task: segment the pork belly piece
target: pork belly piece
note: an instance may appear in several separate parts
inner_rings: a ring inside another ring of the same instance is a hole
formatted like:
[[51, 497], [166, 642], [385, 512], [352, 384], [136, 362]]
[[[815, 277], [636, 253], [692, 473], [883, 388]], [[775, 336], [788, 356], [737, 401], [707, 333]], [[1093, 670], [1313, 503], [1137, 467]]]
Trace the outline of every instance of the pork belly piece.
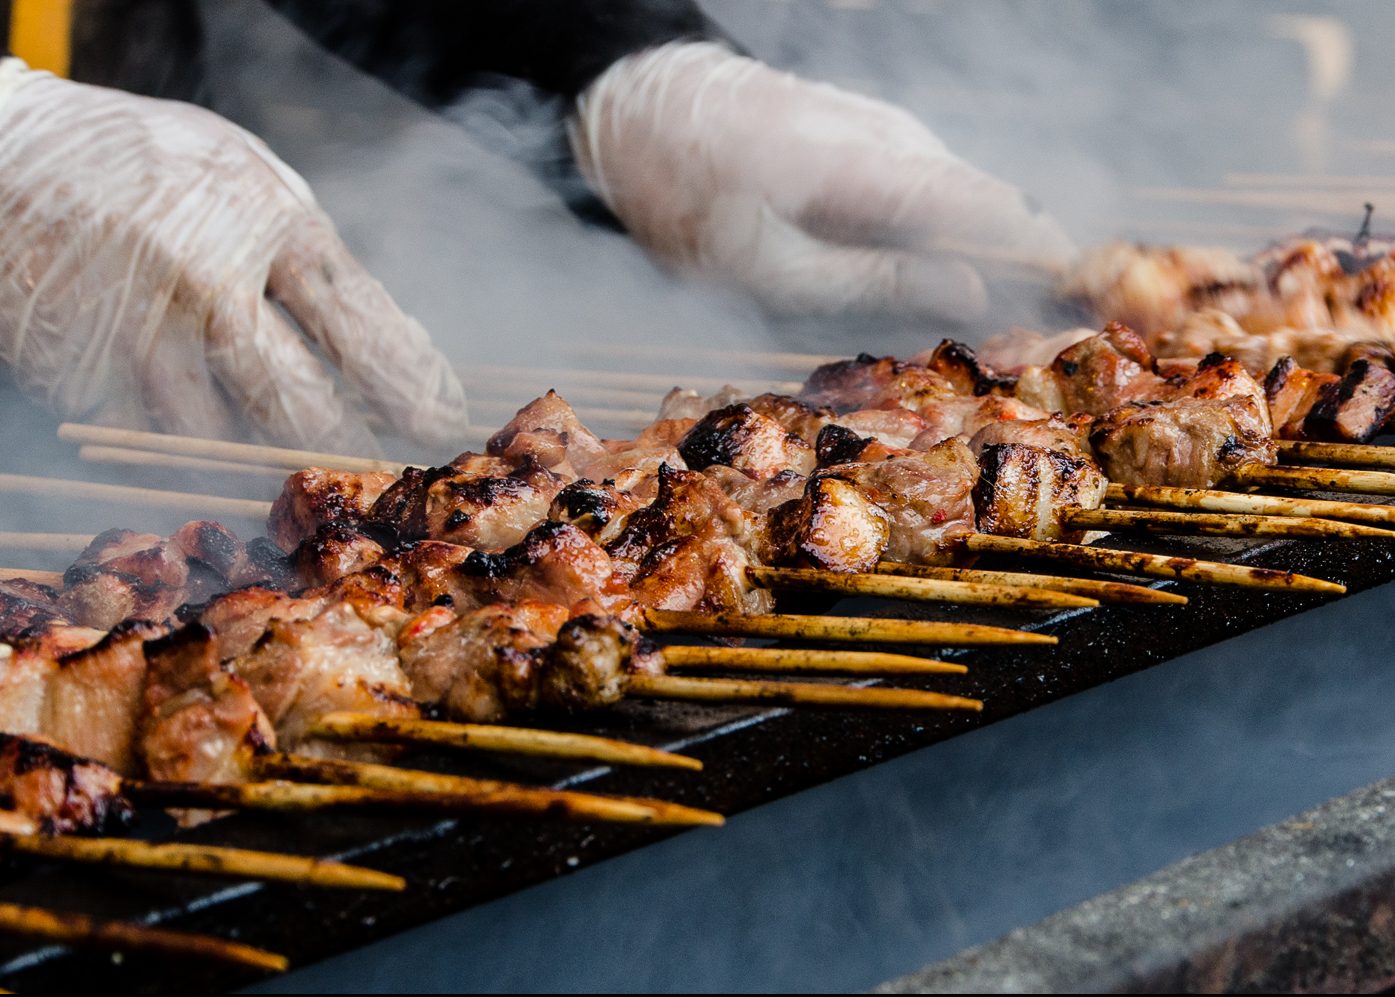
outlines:
[[770, 510], [762, 550], [763, 559], [772, 564], [791, 567], [809, 567], [844, 572], [871, 572], [887, 549], [892, 530], [891, 517], [856, 485], [838, 477], [816, 477], [808, 479], [801, 496]]
[[331, 583], [351, 573], [362, 570], [382, 559], [386, 552], [382, 545], [356, 527], [330, 522], [319, 527], [312, 536], [302, 541], [291, 555], [291, 562], [301, 583], [307, 586], [319, 586]]
[[1341, 380], [1340, 375], [1313, 371], [1303, 368], [1289, 355], [1276, 362], [1265, 378], [1264, 389], [1272, 423], [1278, 436], [1285, 439], [1306, 439], [1305, 424], [1309, 413], [1326, 394], [1334, 393]]
[[39, 734], [42, 730], [44, 705], [50, 679], [57, 666], [56, 657], [34, 650], [0, 642], [0, 730], [21, 734]]
[[634, 598], [646, 608], [711, 612], [764, 613], [773, 610], [774, 602], [771, 592], [752, 583], [746, 569], [752, 564], [750, 554], [729, 539], [688, 535], [674, 538], [651, 548], [641, 561], [630, 581], [630, 588]]
[[824, 365], [812, 372], [799, 397], [809, 405], [830, 407], [842, 413], [862, 409], [903, 407], [918, 412], [923, 405], [956, 396], [954, 385], [940, 374], [922, 365], [863, 353], [853, 359]]
[[686, 434], [678, 448], [688, 467], [697, 471], [714, 464], [731, 466], [755, 478], [768, 478], [788, 469], [807, 475], [815, 465], [813, 448], [800, 437], [788, 431], [778, 422], [742, 403], [710, 412]]
[[820, 429], [837, 414], [830, 408], [812, 406], [792, 396], [773, 393], [766, 393], [746, 400], [745, 404], [758, 413], [774, 420], [790, 432], [812, 445]]
[[[450, 717], [461, 722], [497, 722], [516, 712], [534, 708], [537, 703], [536, 678], [542, 652], [569, 614], [563, 605], [541, 603], [536, 605], [496, 603], [457, 615], [441, 606], [427, 611], [406, 625], [399, 637], [401, 667], [410, 680], [412, 696], [421, 702], [443, 708]], [[555, 619], [545, 618], [550, 609]]]
[[296, 620], [312, 617], [324, 606], [322, 598], [297, 598], [285, 592], [259, 587], [249, 587], [224, 594], [199, 607], [192, 607], [185, 622], [196, 622], [202, 625], [215, 643], [215, 657], [219, 660], [243, 654], [250, 650], [261, 637], [273, 619]]
[[569, 460], [579, 473], [587, 473], [584, 466], [587, 461], [605, 456], [605, 449], [599, 438], [584, 425], [569, 404], [553, 390], [518, 410], [514, 417], [488, 440], [486, 448], [489, 455], [504, 456], [517, 462], [530, 455], [543, 467], [555, 467], [563, 460]]
[[887, 513], [891, 521], [891, 532], [885, 553], [887, 559], [920, 563], [942, 563], [949, 558], [957, 538], [976, 530], [972, 490], [978, 476], [978, 464], [966, 445], [955, 437], [922, 451], [905, 451], [881, 460], [839, 464], [818, 471], [818, 477], [836, 478], [856, 485], [864, 495]]
[[206, 628], [196, 622], [146, 645], [148, 671], [137, 735], [137, 750], [151, 779], [222, 783], [249, 781], [253, 776], [252, 760], [258, 753], [276, 748], [275, 730], [245, 680], [223, 666], [216, 637]]
[[354, 473], [321, 468], [310, 468], [290, 474], [273, 505], [268, 520], [268, 534], [284, 552], [290, 553], [324, 523], [337, 522], [353, 525], [364, 523], [379, 496], [397, 480], [396, 476], [381, 472]]
[[[532, 600], [572, 606], [585, 600], [596, 599], [609, 608], [622, 611], [631, 601], [623, 581], [616, 577], [615, 566], [609, 554], [577, 527], [565, 523], [545, 522], [530, 531], [520, 543], [498, 554], [475, 551], [456, 571], [457, 580], [472, 587], [476, 606], [498, 601], [513, 602]], [[473, 608], [465, 602], [465, 592], [457, 592], [456, 604], [459, 609]]]
[[749, 517], [763, 517], [769, 510], [803, 494], [806, 477], [794, 471], [785, 471], [767, 479], [754, 479], [733, 468], [713, 464], [701, 473], [747, 514], [747, 518], [741, 518], [723, 508], [719, 514], [732, 516], [732, 526], [722, 531], [738, 537], [751, 526]]
[[59, 657], [48, 679], [39, 726], [40, 732], [75, 752], [97, 760], [123, 773], [132, 774], [137, 770], [136, 734], [147, 672], [144, 644], [167, 633], [166, 627], [141, 621], [128, 621], [118, 625], [94, 646]]
[[614, 540], [622, 530], [629, 515], [644, 505], [638, 497], [612, 483], [596, 483], [587, 477], [571, 483], [561, 490], [553, 500], [547, 512], [547, 519], [574, 525], [603, 546]]
[[1321, 392], [1304, 420], [1303, 429], [1306, 438], [1364, 443], [1383, 430], [1395, 406], [1395, 374], [1386, 364], [1363, 357], [1352, 361], [1336, 385]]
[[1089, 440], [1108, 478], [1124, 484], [1148, 484], [1211, 489], [1229, 478], [1236, 468], [1249, 463], [1274, 464], [1276, 450], [1270, 437], [1253, 435], [1252, 428], [1258, 419], [1240, 400], [1216, 403], [1184, 398], [1169, 402], [1127, 404], [1096, 420]]
[[932, 350], [912, 358], [912, 363], [921, 364], [944, 378], [951, 384], [956, 392], [962, 395], [981, 396], [996, 392], [1010, 393], [1015, 386], [1016, 376], [996, 371], [978, 356], [976, 352], [966, 344], [952, 339], [945, 339]]
[[400, 578], [408, 608], [416, 613], [437, 605], [452, 606], [459, 600], [462, 608], [475, 604], [475, 585], [472, 578], [462, 576], [456, 571], [474, 551], [469, 547], [437, 541], [426, 540], [399, 544], [381, 564]]
[[1088, 436], [1093, 420], [1083, 414], [1067, 419], [1054, 414], [1043, 419], [991, 423], [978, 430], [968, 441], [971, 452], [980, 457], [985, 448], [992, 445], [1022, 444], [1074, 456], [1090, 456], [1088, 449]]
[[759, 520], [731, 498], [715, 478], [700, 472], [664, 467], [657, 476], [658, 490], [653, 502], [629, 515], [621, 532], [606, 548], [622, 575], [631, 575], [648, 551], [659, 544], [678, 537], [694, 535], [730, 538], [750, 549], [757, 539]]
[[992, 444], [984, 447], [980, 456], [980, 475], [974, 490], [979, 529], [986, 533], [1034, 539], [1079, 542], [1086, 531], [1069, 528], [1062, 522], [1061, 511], [1068, 508], [1096, 509], [1103, 501], [1109, 482], [1093, 460], [1086, 456], [1022, 444]]
[[225, 663], [235, 676], [244, 681], [275, 730], [277, 744], [284, 750], [326, 757], [377, 757], [381, 752], [368, 746], [352, 746], [312, 736], [308, 730], [321, 715], [338, 710], [366, 712], [385, 717], [413, 717], [420, 713], [411, 696], [411, 683], [398, 664], [395, 629], [390, 634], [366, 619], [348, 602], [330, 603], [313, 618], [298, 620], [273, 620], [252, 650]]
[[1166, 382], [1156, 372], [1155, 361], [1144, 340], [1131, 329], [1117, 322], [1111, 322], [1100, 335], [1083, 340], [1065, 349], [1046, 367], [1026, 368], [1019, 376], [1016, 398], [1047, 412], [1059, 411], [1068, 416], [1081, 411], [1097, 416], [1135, 399], [1154, 398], [1165, 389]]
[[122, 828], [129, 824], [133, 815], [131, 806], [121, 793], [121, 780], [118, 774], [101, 763], [61, 749], [42, 738], [0, 734], [0, 805], [29, 817], [45, 834], [66, 834], [79, 832], [104, 833]]

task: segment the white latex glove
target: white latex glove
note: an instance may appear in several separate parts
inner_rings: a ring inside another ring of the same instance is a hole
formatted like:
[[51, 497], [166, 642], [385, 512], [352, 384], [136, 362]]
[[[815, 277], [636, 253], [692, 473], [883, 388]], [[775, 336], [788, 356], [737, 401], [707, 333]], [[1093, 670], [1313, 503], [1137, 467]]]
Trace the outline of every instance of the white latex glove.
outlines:
[[0, 357], [13, 368], [18, 383], [64, 417], [206, 436], [234, 436], [245, 418], [272, 442], [351, 453], [375, 446], [363, 419], [336, 394], [334, 377], [310, 348], [311, 343], [389, 424], [422, 442], [445, 442], [466, 423], [463, 389], [426, 334], [349, 253], [305, 183], [257, 138], [205, 109], [72, 83], [5, 59], [0, 65]]
[[981, 313], [987, 303], [983, 279], [956, 251], [969, 246], [988, 258], [1031, 260], [1056, 271], [1074, 255], [1073, 245], [1054, 221], [1032, 209], [1020, 190], [976, 169], [947, 150], [943, 143], [907, 112], [881, 102], [784, 73], [711, 42], [670, 44], [624, 58], [609, 68], [580, 98], [572, 129], [572, 147], [585, 177], [636, 239], [673, 268], [734, 282], [776, 309], [823, 312], [862, 309], [965, 319]]

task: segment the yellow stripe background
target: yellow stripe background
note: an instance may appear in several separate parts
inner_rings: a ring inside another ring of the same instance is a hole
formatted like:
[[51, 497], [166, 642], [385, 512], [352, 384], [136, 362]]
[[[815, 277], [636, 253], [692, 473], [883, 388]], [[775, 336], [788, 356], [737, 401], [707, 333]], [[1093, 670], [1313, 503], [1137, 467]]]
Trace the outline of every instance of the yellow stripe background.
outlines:
[[70, 74], [72, 12], [73, 0], [11, 0], [9, 49], [33, 68], [47, 70], [65, 78]]

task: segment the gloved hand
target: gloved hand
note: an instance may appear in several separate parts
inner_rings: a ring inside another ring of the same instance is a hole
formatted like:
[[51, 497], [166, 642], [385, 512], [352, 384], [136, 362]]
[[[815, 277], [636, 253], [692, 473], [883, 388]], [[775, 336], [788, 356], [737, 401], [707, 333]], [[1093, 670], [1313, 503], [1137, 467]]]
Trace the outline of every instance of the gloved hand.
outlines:
[[608, 68], [581, 96], [572, 127], [572, 148], [585, 177], [638, 241], [675, 269], [714, 276], [744, 287], [773, 308], [820, 312], [862, 309], [963, 319], [978, 315], [987, 304], [983, 281], [959, 250], [983, 257], [1031, 261], [1058, 271], [1075, 251], [1054, 220], [1032, 209], [1019, 189], [981, 172], [959, 158], [910, 114], [887, 104], [783, 73], [713, 43], [674, 43], [628, 56]]
[[302, 179], [253, 136], [205, 109], [65, 81], [6, 58], [0, 67], [0, 359], [11, 366], [20, 385], [65, 417], [204, 436], [235, 436], [243, 417], [276, 444], [357, 453], [375, 445], [364, 421], [336, 393], [334, 379], [309, 347], [310, 342], [388, 423], [421, 442], [444, 443], [466, 422], [463, 390], [444, 356], [348, 251]]

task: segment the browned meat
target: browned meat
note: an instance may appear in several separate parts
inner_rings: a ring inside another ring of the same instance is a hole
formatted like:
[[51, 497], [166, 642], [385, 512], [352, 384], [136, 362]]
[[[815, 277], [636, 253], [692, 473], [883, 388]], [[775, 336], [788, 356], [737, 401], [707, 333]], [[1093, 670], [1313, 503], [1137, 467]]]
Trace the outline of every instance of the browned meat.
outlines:
[[290, 474], [274, 504], [268, 519], [268, 535], [288, 554], [325, 523], [336, 522], [352, 525], [364, 522], [380, 495], [397, 480], [393, 475], [379, 472], [354, 473], [318, 468], [310, 468]]
[[880, 444], [872, 437], [863, 437], [851, 429], [838, 424], [831, 424], [822, 429], [816, 441], [816, 452], [818, 467], [824, 467], [864, 460], [864, 452], [869, 460], [880, 459], [890, 455], [890, 449]]
[[964, 343], [946, 338], [932, 350], [912, 358], [912, 362], [923, 365], [946, 379], [960, 395], [981, 396], [996, 392], [1011, 393], [1017, 380], [1014, 376], [997, 372], [980, 359], [973, 349]]
[[529, 464], [506, 477], [475, 477], [463, 475], [441, 478], [430, 485], [425, 494], [423, 510], [423, 532], [413, 538], [428, 538], [484, 549], [499, 550], [519, 542], [529, 529], [545, 517], [550, 503], [563, 486], [563, 480], [540, 466]]
[[1089, 440], [1108, 478], [1124, 484], [1155, 484], [1209, 489], [1223, 482], [1237, 467], [1249, 463], [1274, 464], [1276, 451], [1269, 436], [1257, 437], [1252, 434], [1256, 414], [1240, 401], [1213, 403], [1183, 397], [1171, 402], [1129, 403], [1096, 420]]
[[290, 557], [301, 584], [309, 586], [326, 585], [354, 572], [360, 571], [382, 559], [386, 552], [380, 544], [353, 526], [331, 523], [320, 526], [313, 535], [302, 542]]
[[284, 592], [258, 587], [251, 587], [223, 594], [195, 611], [194, 617], [211, 635], [216, 644], [215, 657], [220, 660], [247, 653], [256, 643], [274, 619], [297, 620], [313, 617], [322, 607], [324, 600], [319, 598], [296, 598]]
[[660, 418], [650, 424], [640, 431], [633, 441], [636, 447], [676, 447], [683, 437], [697, 422], [701, 415], [688, 418], [665, 417], [661, 412]]
[[[549, 644], [552, 634], [535, 632], [528, 624], [538, 622], [538, 612], [499, 602], [458, 615], [442, 608], [431, 609], [406, 625], [399, 639], [401, 666], [410, 680], [413, 697], [421, 702], [443, 707], [451, 718], [467, 722], [496, 722], [519, 710], [531, 709], [537, 704], [536, 676], [541, 650]], [[551, 605], [557, 615], [554, 630], [567, 620], [566, 607]]]
[[965, 444], [952, 438], [923, 451], [905, 451], [883, 460], [835, 465], [819, 471], [817, 476], [837, 478], [855, 484], [867, 498], [882, 508], [891, 518], [891, 533], [885, 554], [888, 559], [921, 563], [943, 562], [957, 538], [976, 529], [972, 490], [978, 476], [978, 464]]
[[864, 353], [851, 360], [834, 362], [817, 368], [806, 382], [800, 398], [811, 405], [829, 407], [843, 413], [863, 409], [904, 407], [918, 413], [923, 405], [956, 396], [955, 388], [948, 379], [920, 364], [903, 362], [891, 357], [878, 358]]
[[43, 739], [0, 733], [0, 805], [31, 818], [47, 835], [86, 832], [102, 833], [123, 827], [130, 822], [133, 811], [121, 792], [121, 779], [115, 772], [100, 763], [63, 750]]
[[1071, 529], [1061, 521], [1061, 510], [1069, 508], [1097, 509], [1104, 499], [1108, 481], [1093, 460], [1086, 456], [1021, 444], [992, 444], [984, 447], [980, 456], [980, 475], [974, 491], [979, 530], [986, 533], [1043, 540], [1080, 541], [1085, 531]]
[[222, 666], [216, 637], [200, 624], [192, 624], [146, 646], [148, 673], [138, 731], [137, 748], [149, 775], [156, 779], [207, 782], [240, 782], [250, 779], [254, 755], [277, 745], [274, 729], [253, 695], [247, 682]]
[[658, 476], [658, 492], [653, 503], [630, 514], [618, 537], [606, 547], [622, 574], [632, 574], [649, 550], [659, 544], [678, 537], [695, 535], [729, 538], [750, 549], [756, 540], [760, 520], [733, 500], [715, 478], [701, 472], [663, 468]]
[[649, 549], [629, 582], [634, 599], [648, 608], [710, 612], [764, 613], [774, 608], [770, 592], [753, 584], [746, 570], [752, 562], [746, 551], [728, 538], [687, 535], [674, 538]]
[[472, 579], [463, 577], [456, 570], [473, 552], [472, 548], [443, 542], [426, 540], [400, 544], [383, 563], [401, 580], [409, 609], [419, 612], [435, 605], [455, 606], [457, 598], [463, 595], [461, 607], [473, 605], [475, 601]]
[[58, 594], [50, 587], [22, 579], [0, 582], [0, 636], [12, 637], [36, 626], [44, 627], [50, 624], [68, 624], [72, 622], [62, 610]]
[[655, 647], [632, 626], [612, 616], [584, 615], [569, 619], [558, 631], [556, 639], [547, 650], [538, 685], [539, 706], [572, 711], [613, 705], [625, 695], [628, 675], [643, 672], [653, 673], [662, 670], [662, 660]]
[[910, 442], [909, 449], [924, 449], [950, 437], [958, 437], [966, 442], [984, 427], [997, 424], [1047, 419], [1049, 413], [1016, 398], [988, 395], [980, 397], [967, 397], [949, 400], [925, 406], [920, 413], [927, 427]]
[[[523, 408], [501, 429], [488, 440], [487, 447], [488, 454], [507, 457], [517, 463], [531, 455], [541, 466], [555, 468], [565, 460], [569, 460], [578, 472], [587, 473], [583, 465], [590, 460], [604, 456], [605, 449], [598, 437], [585, 427], [569, 404], [553, 390], [531, 402]], [[573, 479], [578, 474], [572, 473], [566, 476]]]
[[475, 598], [473, 606], [466, 604], [463, 591], [456, 594], [457, 609], [464, 609], [499, 601], [510, 602], [533, 600], [571, 606], [588, 599], [598, 600], [612, 611], [623, 611], [630, 603], [627, 588], [615, 575], [615, 566], [609, 554], [574, 525], [545, 521], [535, 528], [517, 545], [497, 554], [476, 551], [469, 556], [455, 573], [459, 582], [472, 587]]
[[831, 422], [862, 436], [871, 437], [888, 446], [898, 448], [906, 448], [927, 429], [926, 420], [916, 413], [904, 408], [859, 409], [836, 417]]
[[1046, 419], [1000, 422], [986, 425], [973, 435], [969, 442], [970, 450], [981, 456], [985, 448], [992, 445], [1022, 444], [1075, 456], [1088, 456], [1087, 437], [1092, 421], [1088, 416], [1081, 415], [1068, 419], [1053, 415]]
[[[16, 647], [4, 642], [0, 647], [0, 730], [27, 734], [40, 733], [42, 729], [44, 704], [50, 679], [57, 667], [56, 658], [35, 648]], [[93, 631], [100, 638], [100, 631]]]
[[[338, 710], [350, 710], [388, 717], [415, 716], [419, 711], [410, 698], [411, 686], [398, 664], [395, 628], [390, 633], [366, 619], [348, 602], [330, 603], [313, 618], [297, 620], [273, 620], [251, 651], [224, 664], [245, 683], [275, 729], [277, 744], [284, 750], [335, 757], [373, 755], [375, 750], [352, 747], [310, 736], [308, 727], [323, 714]], [[406, 614], [399, 614], [399, 627]]]
[[1306, 439], [1305, 425], [1308, 415], [1325, 395], [1335, 393], [1342, 378], [1336, 374], [1314, 372], [1301, 367], [1292, 357], [1282, 357], [1266, 375], [1264, 387], [1271, 420], [1279, 437], [1286, 439]]
[[768, 563], [793, 567], [811, 567], [843, 572], [864, 572], [873, 570], [887, 548], [891, 533], [891, 519], [885, 511], [866, 496], [857, 485], [835, 477], [814, 477], [807, 481], [802, 496], [772, 509], [769, 514], [763, 557]]
[[546, 519], [572, 524], [603, 546], [614, 540], [623, 528], [629, 514], [642, 507], [643, 503], [632, 493], [621, 489], [613, 484], [598, 484], [587, 477], [567, 485], [557, 494], [548, 510]]
[[814, 469], [815, 463], [813, 447], [798, 436], [786, 430], [780, 423], [743, 403], [710, 412], [690, 430], [679, 445], [679, 451], [690, 469], [701, 470], [714, 464], [731, 466], [755, 478], [770, 478], [788, 469], [805, 475]]
[[790, 432], [812, 445], [820, 429], [837, 414], [830, 408], [816, 408], [792, 396], [772, 393], [766, 393], [747, 400], [745, 404], [758, 413], [773, 419]]
[[1303, 426], [1304, 432], [1310, 438], [1364, 443], [1382, 431], [1395, 407], [1395, 374], [1385, 363], [1362, 357], [1351, 362], [1337, 385], [1321, 394], [1309, 412]]
[[[767, 479], [754, 479], [732, 468], [721, 465], [712, 465], [701, 473], [750, 516], [763, 517], [771, 508], [802, 495], [806, 478], [794, 471], [786, 471]], [[722, 514], [731, 516], [731, 526], [723, 526], [722, 532], [741, 537], [749, 527], [749, 520], [738, 517], [731, 510], [719, 509]]]
[[1048, 367], [1027, 368], [1019, 376], [1016, 398], [1047, 412], [1058, 411], [1068, 415], [1079, 412], [1100, 415], [1127, 402], [1158, 397], [1167, 384], [1156, 372], [1154, 360], [1144, 340], [1126, 326], [1113, 321], [1098, 335], [1081, 341], [1062, 351]]
[[37, 731], [76, 752], [99, 761], [123, 773], [132, 774], [138, 769], [135, 741], [147, 670], [144, 643], [168, 632], [165, 627], [140, 621], [130, 621], [120, 624], [92, 647], [61, 656], [49, 675]]
[[742, 400], [746, 395], [733, 385], [727, 385], [712, 395], [705, 397], [695, 390], [675, 387], [666, 394], [661, 403], [656, 424], [688, 422], [689, 426], [713, 410], [729, 406]]

